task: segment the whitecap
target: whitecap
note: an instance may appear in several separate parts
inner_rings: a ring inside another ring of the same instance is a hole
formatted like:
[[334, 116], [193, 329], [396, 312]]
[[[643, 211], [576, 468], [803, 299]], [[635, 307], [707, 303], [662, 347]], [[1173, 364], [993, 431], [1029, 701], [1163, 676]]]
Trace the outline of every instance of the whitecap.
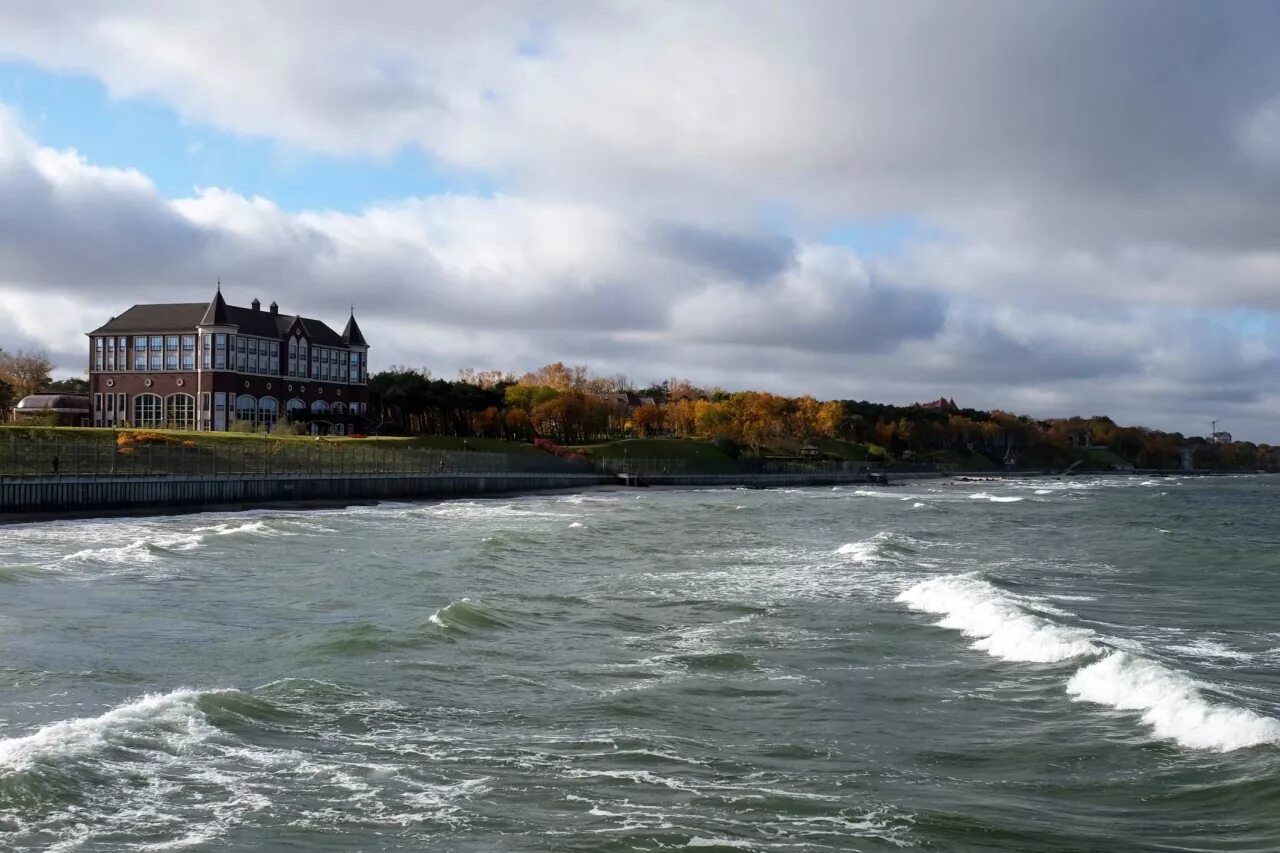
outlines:
[[1070, 680], [1066, 691], [1076, 700], [1110, 706], [1119, 710], [1141, 711], [1143, 721], [1152, 728], [1156, 737], [1173, 741], [1187, 747], [1225, 752], [1259, 745], [1280, 743], [1280, 721], [1245, 709], [1217, 705], [1205, 699], [1195, 681], [1186, 674], [1126, 652], [1116, 651], [1078, 671]]
[[990, 502], [1005, 503], [1019, 502], [1025, 499], [1021, 497], [1011, 496], [998, 496], [983, 492], [971, 494], [968, 497], [973, 500], [986, 500]]
[[896, 599], [914, 610], [944, 615], [938, 626], [960, 631], [966, 636], [977, 638], [971, 647], [1003, 660], [1048, 663], [1097, 654], [1102, 650], [1093, 641], [1094, 633], [1086, 629], [1063, 626], [1027, 612], [1018, 602], [989, 583], [971, 575], [949, 575], [920, 582], [899, 594]]

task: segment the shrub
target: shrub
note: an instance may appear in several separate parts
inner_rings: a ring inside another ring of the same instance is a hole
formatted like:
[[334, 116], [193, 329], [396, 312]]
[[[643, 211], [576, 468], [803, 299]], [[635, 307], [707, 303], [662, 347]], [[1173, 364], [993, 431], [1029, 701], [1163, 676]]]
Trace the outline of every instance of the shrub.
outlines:
[[306, 433], [306, 425], [301, 422], [294, 422], [286, 420], [281, 420], [273, 426], [271, 433], [277, 435], [302, 435]]
[[721, 436], [713, 439], [712, 442], [713, 446], [730, 458], [737, 459], [741, 457], [741, 449], [735, 441], [727, 437]]
[[116, 443], [118, 451], [122, 453], [131, 453], [137, 448], [147, 446], [162, 446], [196, 448], [196, 442], [161, 433], [138, 431], [122, 431], [117, 434]]
[[240, 420], [232, 423], [228, 428], [228, 432], [241, 433], [250, 434], [258, 431], [253, 422], [246, 420]]

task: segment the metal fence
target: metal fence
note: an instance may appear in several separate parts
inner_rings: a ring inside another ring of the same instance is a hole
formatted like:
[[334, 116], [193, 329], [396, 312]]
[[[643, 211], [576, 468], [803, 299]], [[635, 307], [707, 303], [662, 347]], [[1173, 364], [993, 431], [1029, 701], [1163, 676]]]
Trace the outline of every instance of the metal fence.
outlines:
[[225, 475], [246, 476], [285, 474], [442, 474], [465, 473], [592, 473], [591, 465], [584, 460], [567, 460], [548, 455], [439, 450], [396, 446], [389, 443], [351, 444], [341, 442], [253, 441], [137, 443], [123, 446], [111, 441], [92, 442], [10, 437], [7, 446], [0, 445], [0, 477], [44, 476]]
[[852, 475], [864, 472], [865, 466], [859, 462], [813, 460], [740, 459], [707, 464], [695, 459], [629, 458], [623, 457], [598, 459], [593, 461], [597, 470], [606, 473], [620, 473], [641, 476], [721, 474], [841, 474]]

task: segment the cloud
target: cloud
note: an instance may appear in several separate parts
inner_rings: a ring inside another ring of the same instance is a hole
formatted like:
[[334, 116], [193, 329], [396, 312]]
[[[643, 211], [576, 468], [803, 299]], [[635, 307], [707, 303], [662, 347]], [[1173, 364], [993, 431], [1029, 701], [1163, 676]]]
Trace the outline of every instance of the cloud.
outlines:
[[[399, 199], [356, 213], [283, 211], [271, 200], [208, 186], [185, 199], [162, 198], [144, 173], [97, 167], [72, 152], [49, 150], [0, 113], [0, 293], [27, 336], [41, 313], [68, 309], [86, 329], [132, 300], [202, 299], [215, 275], [237, 291], [339, 318], [351, 300], [380, 334], [382, 363], [527, 367], [568, 354], [646, 381], [674, 372], [729, 386], [907, 401], [946, 394], [972, 405], [1001, 405], [1046, 414], [1101, 411], [1169, 427], [1219, 414], [1267, 436], [1280, 404], [1268, 390], [1276, 365], [1274, 314], [1280, 307], [1280, 110], [1280, 7], [1268, 2], [1169, 5], [1161, 0], [1057, 4], [812, 2], [801, 11], [768, 3], [366, 3], [356, 14], [340, 3], [180, 5], [138, 1], [70, 6], [11, 2], [0, 9], [0, 55], [103, 80], [113, 96], [166, 104], [186, 119], [293, 149], [368, 158], [416, 150], [435, 164], [483, 173], [501, 193]], [[920, 225], [900, 246], [864, 255], [813, 238], [841, 223], [905, 220]], [[775, 206], [793, 213], [790, 232], [760, 225]]]

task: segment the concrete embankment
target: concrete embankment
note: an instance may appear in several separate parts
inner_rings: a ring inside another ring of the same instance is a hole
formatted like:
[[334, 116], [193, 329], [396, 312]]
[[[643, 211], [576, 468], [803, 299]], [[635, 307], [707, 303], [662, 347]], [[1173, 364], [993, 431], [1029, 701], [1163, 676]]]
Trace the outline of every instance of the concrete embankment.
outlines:
[[[586, 473], [505, 473], [381, 474], [294, 474], [260, 475], [49, 476], [0, 478], [0, 523], [46, 518], [128, 514], [159, 514], [282, 506], [340, 505], [385, 500], [439, 499], [487, 495], [582, 489], [623, 483], [617, 475]], [[666, 475], [648, 477], [631, 485], [736, 487], [743, 486], [761, 488], [867, 483], [865, 475], [788, 473], [780, 474]], [[921, 474], [895, 474], [891, 480], [919, 478]]]

